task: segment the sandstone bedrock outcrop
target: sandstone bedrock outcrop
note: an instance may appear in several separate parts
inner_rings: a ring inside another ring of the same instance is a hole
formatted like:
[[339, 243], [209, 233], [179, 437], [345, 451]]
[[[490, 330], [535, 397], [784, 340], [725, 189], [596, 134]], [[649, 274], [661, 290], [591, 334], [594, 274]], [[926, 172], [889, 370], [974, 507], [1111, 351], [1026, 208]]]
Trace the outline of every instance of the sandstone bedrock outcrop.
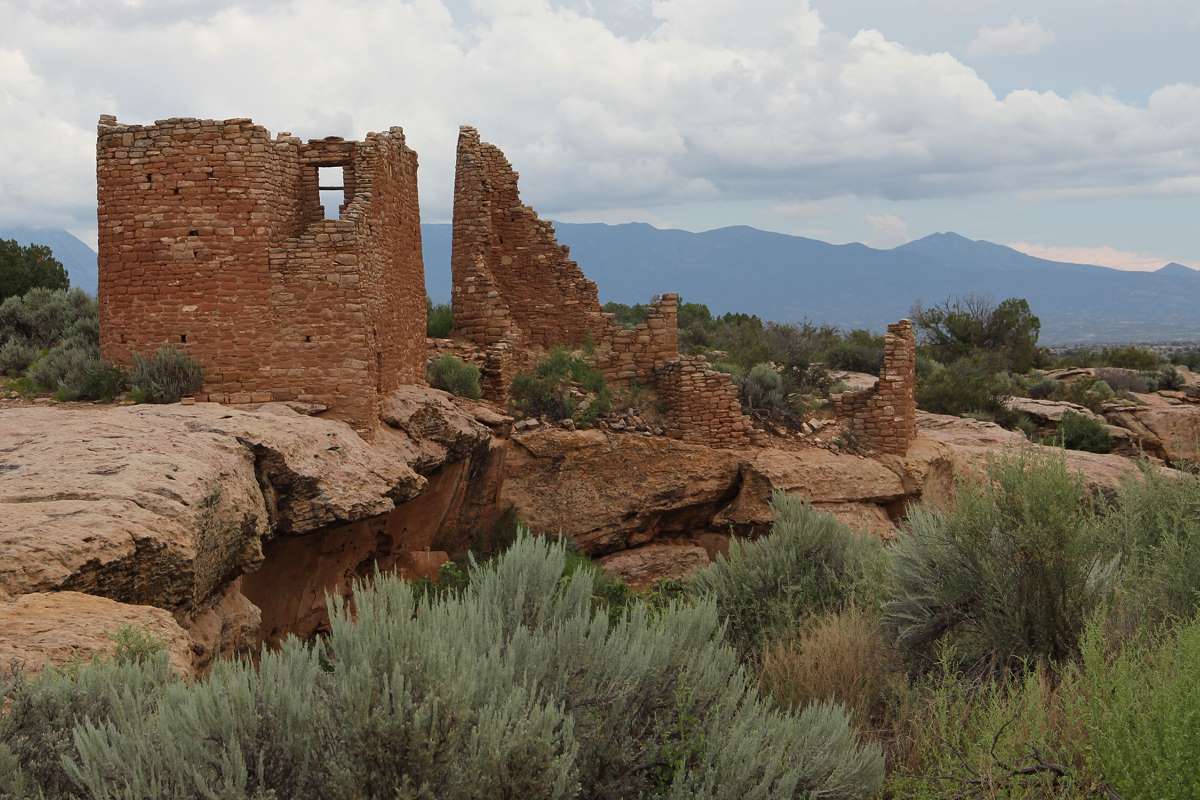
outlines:
[[[29, 407], [0, 410], [0, 659], [35, 668], [111, 651], [111, 633], [125, 624], [143, 628], [163, 640], [179, 672], [199, 675], [218, 657], [254, 652], [288, 634], [309, 637], [326, 627], [325, 598], [380, 570], [433, 577], [447, 558], [489, 545], [503, 516], [515, 515], [537, 533], [566, 536], [605, 567], [640, 588], [664, 577], [684, 577], [727, 549], [730, 536], [762, 534], [771, 525], [770, 495], [775, 490], [794, 492], [868, 535], [891, 536], [910, 502], [948, 500], [956, 475], [979, 473], [998, 450], [1027, 446], [1021, 434], [972, 420], [918, 414], [916, 439], [906, 453], [865, 457], [810, 446], [714, 448], [656, 435], [548, 428], [513, 432], [511, 419], [493, 407], [414, 385], [383, 398], [377, 430], [369, 442], [343, 422], [310, 417], [285, 404], [267, 404], [251, 410], [218, 405]], [[1112, 490], [1138, 464], [1120, 456], [1067, 452], [1065, 457], [1096, 489]]]
[[[165, 611], [191, 636], [195, 663], [202, 667], [215, 656], [256, 647], [259, 641], [288, 631], [308, 635], [323, 624], [325, 593], [346, 588], [354, 578], [368, 576], [376, 563], [416, 575], [435, 570], [448, 551], [465, 547], [475, 531], [493, 523], [486, 517], [496, 506], [486, 487], [502, 461], [492, 429], [437, 390], [407, 386], [387, 397], [379, 430], [370, 444], [345, 423], [308, 417], [283, 404], [268, 404], [251, 411], [212, 404], [76, 408], [30, 407], [0, 412], [0, 606], [33, 594], [72, 593], [106, 598], [114, 604], [88, 610], [95, 630], [118, 627], [138, 615], [129, 609], [151, 607]], [[63, 615], [62, 609], [39, 603], [23, 609], [26, 616]], [[494, 414], [481, 409], [480, 417], [495, 424]], [[0, 627], [0, 640], [10, 639], [9, 629]]]

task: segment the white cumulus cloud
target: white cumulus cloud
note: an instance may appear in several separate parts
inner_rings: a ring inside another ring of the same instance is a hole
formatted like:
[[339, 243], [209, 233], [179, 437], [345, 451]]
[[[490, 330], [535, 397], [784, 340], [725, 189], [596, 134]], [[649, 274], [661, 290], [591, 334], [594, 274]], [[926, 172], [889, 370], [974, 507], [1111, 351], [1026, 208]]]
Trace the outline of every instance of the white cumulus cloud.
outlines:
[[972, 56], [1015, 55], [1031, 55], [1041, 51], [1052, 43], [1055, 38], [1054, 33], [1044, 28], [1037, 20], [1027, 21], [1014, 17], [1004, 25], [996, 27], [980, 27], [974, 39], [967, 45], [967, 53]]

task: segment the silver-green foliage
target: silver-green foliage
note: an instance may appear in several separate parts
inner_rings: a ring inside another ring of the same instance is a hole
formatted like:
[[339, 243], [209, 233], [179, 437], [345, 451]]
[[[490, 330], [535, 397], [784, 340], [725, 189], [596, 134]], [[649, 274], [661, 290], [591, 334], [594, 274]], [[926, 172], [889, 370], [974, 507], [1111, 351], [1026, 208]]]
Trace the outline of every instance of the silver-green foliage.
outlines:
[[1145, 627], [1172, 619], [1190, 620], [1200, 609], [1200, 476], [1184, 473], [1169, 473], [1147, 466], [1139, 474], [1124, 481], [1100, 526], [1099, 535], [1107, 547], [1122, 558], [1122, 602], [1117, 610], [1125, 616], [1127, 624]]
[[163, 688], [173, 681], [165, 652], [127, 651], [119, 643], [116, 659], [57, 668], [48, 667], [35, 677], [11, 669], [0, 676], [0, 797], [21, 800], [28, 798], [72, 798], [85, 795], [64, 771], [63, 758], [73, 755], [71, 730], [86, 719], [100, 724], [116, 715], [140, 716], [151, 713]]
[[920, 507], [909, 514], [908, 529], [893, 550], [889, 600], [884, 605], [884, 623], [896, 633], [898, 644], [915, 656], [933, 658], [939, 643], [951, 643], [965, 663], [992, 668], [1042, 659], [1060, 660], [1076, 652], [1079, 634], [1092, 611], [1108, 597], [1114, 585], [1119, 559], [1104, 553], [1097, 536], [1097, 524], [1083, 480], [1069, 471], [1062, 457], [1022, 453], [998, 458], [990, 465], [985, 481], [959, 481], [952, 510]]
[[771, 502], [775, 517], [770, 534], [757, 540], [733, 539], [728, 554], [693, 576], [692, 587], [697, 594], [711, 598], [727, 626], [727, 636], [744, 655], [756, 650], [767, 633], [796, 625], [801, 618], [815, 613], [842, 608], [852, 597], [873, 591], [874, 579], [883, 571], [884, 553], [880, 540], [854, 532], [828, 514], [820, 513], [799, 497], [777, 492]]
[[195, 394], [203, 384], [203, 372], [198, 363], [185, 353], [170, 346], [163, 346], [148, 357], [135, 353], [133, 366], [129, 378], [129, 383], [138, 402], [161, 403], [176, 403], [183, 397]]
[[723, 642], [715, 606], [707, 602], [652, 613], [640, 605], [615, 622], [593, 607], [592, 571], [579, 570], [564, 578], [564, 546], [522, 535], [505, 556], [477, 567], [463, 592], [419, 599], [412, 586], [389, 576], [356, 587], [352, 604], [331, 602], [331, 634], [319, 645], [290, 641], [278, 652], [264, 654], [259, 667], [225, 662], [206, 681], [165, 686], [151, 712], [134, 705], [76, 728], [69, 771], [90, 798], [436, 798], [443, 800], [498, 798], [712, 798], [866, 798], [882, 784], [882, 757], [877, 747], [858, 744], [839, 705], [815, 705], [797, 714], [776, 710], [761, 699], [733, 650]]

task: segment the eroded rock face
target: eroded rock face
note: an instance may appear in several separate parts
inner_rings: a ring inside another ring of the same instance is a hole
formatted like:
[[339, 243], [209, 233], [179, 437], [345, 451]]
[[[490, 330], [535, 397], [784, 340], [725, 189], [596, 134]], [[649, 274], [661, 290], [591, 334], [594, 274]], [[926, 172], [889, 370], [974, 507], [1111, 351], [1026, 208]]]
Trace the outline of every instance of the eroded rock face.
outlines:
[[1109, 411], [1105, 415], [1108, 421], [1129, 431], [1147, 453], [1173, 464], [1188, 462], [1200, 462], [1200, 405], [1188, 404], [1157, 404], [1153, 406], [1131, 406]]
[[647, 588], [662, 580], [673, 579], [684, 579], [710, 563], [709, 555], [705, 548], [697, 545], [662, 543], [654, 543], [602, 557], [598, 563], [607, 572], [621, 579], [635, 589]]
[[488, 425], [504, 425], [503, 416], [486, 410], [463, 410], [437, 390], [408, 387], [387, 406], [385, 424], [370, 444], [343, 423], [308, 417], [283, 404], [268, 404], [251, 411], [212, 404], [81, 408], [28, 407], [3, 411], [0, 431], [0, 600], [47, 592], [94, 594], [131, 607], [156, 606], [191, 633], [197, 664], [257, 646], [264, 622], [277, 632], [314, 628], [312, 606], [324, 607], [324, 592], [343, 590], [374, 561], [427, 571], [444, 543], [468, 542], [476, 530], [493, 524], [504, 449]]
[[165, 647], [172, 667], [178, 674], [188, 677], [194, 674], [192, 640], [168, 611], [150, 606], [125, 604], [94, 595], [68, 591], [47, 593], [30, 593], [0, 604], [0, 665], [7, 669], [12, 663], [27, 671], [36, 672], [50, 665], [58, 666], [87, 661], [95, 657], [108, 657], [116, 650], [116, 643], [112, 637], [124, 626], [132, 626], [158, 639]]
[[904, 459], [904, 469], [915, 476], [932, 469], [942, 474], [942, 485], [928, 484], [929, 493], [951, 490], [954, 476], [982, 476], [986, 470], [989, 461], [1006, 452], [1013, 452], [1023, 448], [1038, 452], [1048, 452], [1064, 457], [1069, 469], [1080, 475], [1090, 490], [1112, 492], [1128, 477], [1137, 473], [1139, 467], [1136, 461], [1114, 454], [1099, 454], [1033, 445], [1019, 432], [1006, 430], [995, 424], [971, 419], [919, 412], [918, 417], [919, 441]]
[[735, 450], [719, 450], [660, 437], [608, 433], [599, 430], [573, 431], [548, 429], [514, 435], [507, 458], [500, 503], [513, 508], [518, 518], [536, 532], [570, 537], [585, 552], [597, 556], [638, 546], [661, 536], [687, 535], [709, 529], [713, 516], [736, 496], [742, 456]]

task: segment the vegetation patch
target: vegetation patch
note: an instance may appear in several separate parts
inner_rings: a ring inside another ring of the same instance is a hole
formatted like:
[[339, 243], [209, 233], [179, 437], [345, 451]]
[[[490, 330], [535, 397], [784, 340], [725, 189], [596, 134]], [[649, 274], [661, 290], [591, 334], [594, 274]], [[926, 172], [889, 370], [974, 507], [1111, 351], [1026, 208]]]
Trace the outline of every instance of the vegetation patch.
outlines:
[[454, 395], [471, 399], [479, 399], [482, 395], [480, 380], [480, 371], [478, 367], [452, 355], [442, 355], [427, 366], [427, 378], [433, 387], [447, 391]]

